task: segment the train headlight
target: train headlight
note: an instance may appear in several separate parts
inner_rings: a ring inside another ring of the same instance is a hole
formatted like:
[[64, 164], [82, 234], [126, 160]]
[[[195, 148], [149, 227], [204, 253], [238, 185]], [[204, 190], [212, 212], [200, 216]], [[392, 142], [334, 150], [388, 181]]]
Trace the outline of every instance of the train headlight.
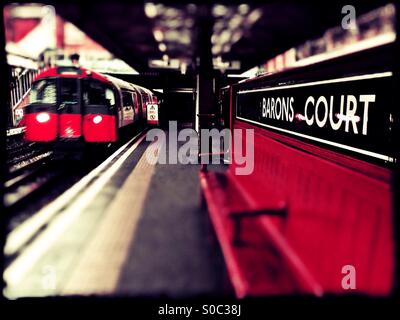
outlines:
[[42, 123], [44, 123], [50, 120], [50, 115], [48, 113], [44, 112], [37, 114], [36, 118], [37, 122]]
[[98, 115], [96, 116], [92, 119], [92, 120], [94, 124], [98, 124], [103, 120], [102, 116]]

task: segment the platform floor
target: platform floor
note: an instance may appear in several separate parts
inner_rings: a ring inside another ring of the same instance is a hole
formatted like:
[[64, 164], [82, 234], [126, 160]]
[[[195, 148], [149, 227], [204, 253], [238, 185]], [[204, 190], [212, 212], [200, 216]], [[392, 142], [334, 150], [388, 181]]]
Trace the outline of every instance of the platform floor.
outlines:
[[207, 214], [199, 208], [199, 200], [198, 165], [149, 164], [144, 153], [151, 143], [143, 140], [124, 162], [119, 169], [94, 196], [93, 200], [83, 207], [76, 206], [69, 217], [60, 217], [47, 226], [40, 238], [33, 241], [10, 266], [6, 272], [8, 281], [6, 295], [11, 298], [30, 296], [71, 295], [92, 295], [188, 297], [202, 295], [220, 295], [227, 294], [225, 270], [218, 246], [214, 238]]

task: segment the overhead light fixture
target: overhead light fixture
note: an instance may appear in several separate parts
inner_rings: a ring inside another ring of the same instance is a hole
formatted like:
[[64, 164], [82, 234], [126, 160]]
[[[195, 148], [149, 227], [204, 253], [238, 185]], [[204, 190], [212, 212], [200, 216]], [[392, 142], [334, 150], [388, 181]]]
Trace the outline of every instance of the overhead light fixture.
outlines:
[[160, 48], [158, 49], [162, 52], [165, 52], [167, 50], [167, 46], [163, 43], [160, 43], [158, 47]]
[[259, 9], [254, 9], [248, 16], [248, 21], [252, 24], [256, 22], [262, 15], [262, 11]]
[[169, 18], [163, 23], [169, 28], [174, 29], [178, 29], [178, 28], [182, 27], [183, 23], [182, 19], [179, 17], [175, 18]]
[[191, 3], [187, 5], [187, 9], [190, 14], [194, 14], [196, 12], [197, 8], [196, 4], [192, 3]]
[[215, 55], [219, 54], [220, 52], [221, 54], [221, 45], [217, 44], [213, 46], [212, 49], [212, 53]]
[[229, 44], [225, 44], [222, 49], [223, 53], [226, 53], [230, 51], [231, 47]]
[[185, 21], [185, 27], [190, 28], [192, 28], [194, 25], [194, 19], [192, 18], [186, 18]]
[[236, 43], [237, 42], [241, 39], [242, 35], [242, 31], [238, 30], [239, 31], [235, 31], [232, 36], [231, 39], [232, 43]]
[[185, 75], [187, 70], [187, 66], [186, 62], [181, 62], [180, 67], [181, 74]]
[[228, 70], [239, 70], [240, 68], [240, 61], [233, 60], [231, 61], [223, 61], [221, 57], [220, 56], [218, 57], [213, 59], [213, 65], [215, 69], [218, 69], [223, 71]]
[[221, 33], [219, 38], [220, 42], [221, 43], [225, 43], [229, 42], [229, 41], [231, 37], [231, 33], [229, 29], [224, 30], [222, 33]]
[[218, 32], [224, 29], [225, 27], [224, 23], [221, 19], [220, 21], [218, 21], [215, 23], [213, 29], [214, 27], [214, 31]]
[[169, 18], [178, 18], [180, 15], [180, 10], [177, 9], [173, 7], [169, 7], [164, 11], [163, 15]]
[[191, 41], [190, 33], [186, 32], [181, 32], [180, 35], [178, 42], [185, 45], [189, 45]]
[[243, 15], [245, 15], [249, 12], [250, 8], [248, 4], [242, 4], [238, 6], [238, 12]]
[[145, 13], [148, 18], [153, 18], [157, 16], [158, 12], [157, 7], [154, 3], [150, 2], [146, 3], [145, 3], [144, 7]]
[[216, 6], [215, 4], [212, 10], [212, 13], [214, 17], [219, 17], [223, 16], [227, 14], [228, 10], [226, 6], [217, 4]]
[[158, 29], [155, 29], [153, 32], [154, 37], [156, 41], [160, 42], [163, 41], [164, 37], [164, 35], [162, 31]]
[[249, 77], [245, 77], [240, 74], [227, 74], [227, 77], [230, 78], [247, 78]]
[[244, 18], [240, 15], [236, 14], [229, 20], [229, 24], [228, 22], [230, 28], [233, 29], [234, 29], [240, 26], [241, 23], [243, 19]]

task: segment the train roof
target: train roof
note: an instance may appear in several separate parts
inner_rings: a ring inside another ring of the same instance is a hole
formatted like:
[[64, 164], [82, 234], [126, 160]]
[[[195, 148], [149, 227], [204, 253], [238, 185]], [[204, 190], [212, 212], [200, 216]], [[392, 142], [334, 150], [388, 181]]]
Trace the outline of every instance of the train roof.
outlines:
[[134, 85], [140, 90], [143, 91], [148, 94], [154, 95], [154, 93], [149, 89], [138, 85]]
[[85, 69], [86, 68], [71, 66], [56, 66], [54, 67], [49, 67], [42, 70], [38, 73], [34, 79], [34, 81], [39, 79], [56, 77], [75, 78], [94, 78], [100, 81], [108, 82], [105, 76], [97, 72]]
[[130, 83], [126, 81], [109, 75], [105, 75], [101, 73], [89, 70], [82, 67], [68, 66], [56, 66], [47, 68], [38, 73], [34, 80], [35, 81], [41, 79], [57, 77], [74, 78], [92, 78], [103, 82], [110, 83], [122, 89], [130, 90], [143, 91], [147, 93], [153, 94], [152, 91], [146, 88]]
[[131, 90], [136, 90], [135, 85], [126, 81], [109, 75], [101, 75], [104, 77], [110, 82], [114, 85], [122, 89]]

